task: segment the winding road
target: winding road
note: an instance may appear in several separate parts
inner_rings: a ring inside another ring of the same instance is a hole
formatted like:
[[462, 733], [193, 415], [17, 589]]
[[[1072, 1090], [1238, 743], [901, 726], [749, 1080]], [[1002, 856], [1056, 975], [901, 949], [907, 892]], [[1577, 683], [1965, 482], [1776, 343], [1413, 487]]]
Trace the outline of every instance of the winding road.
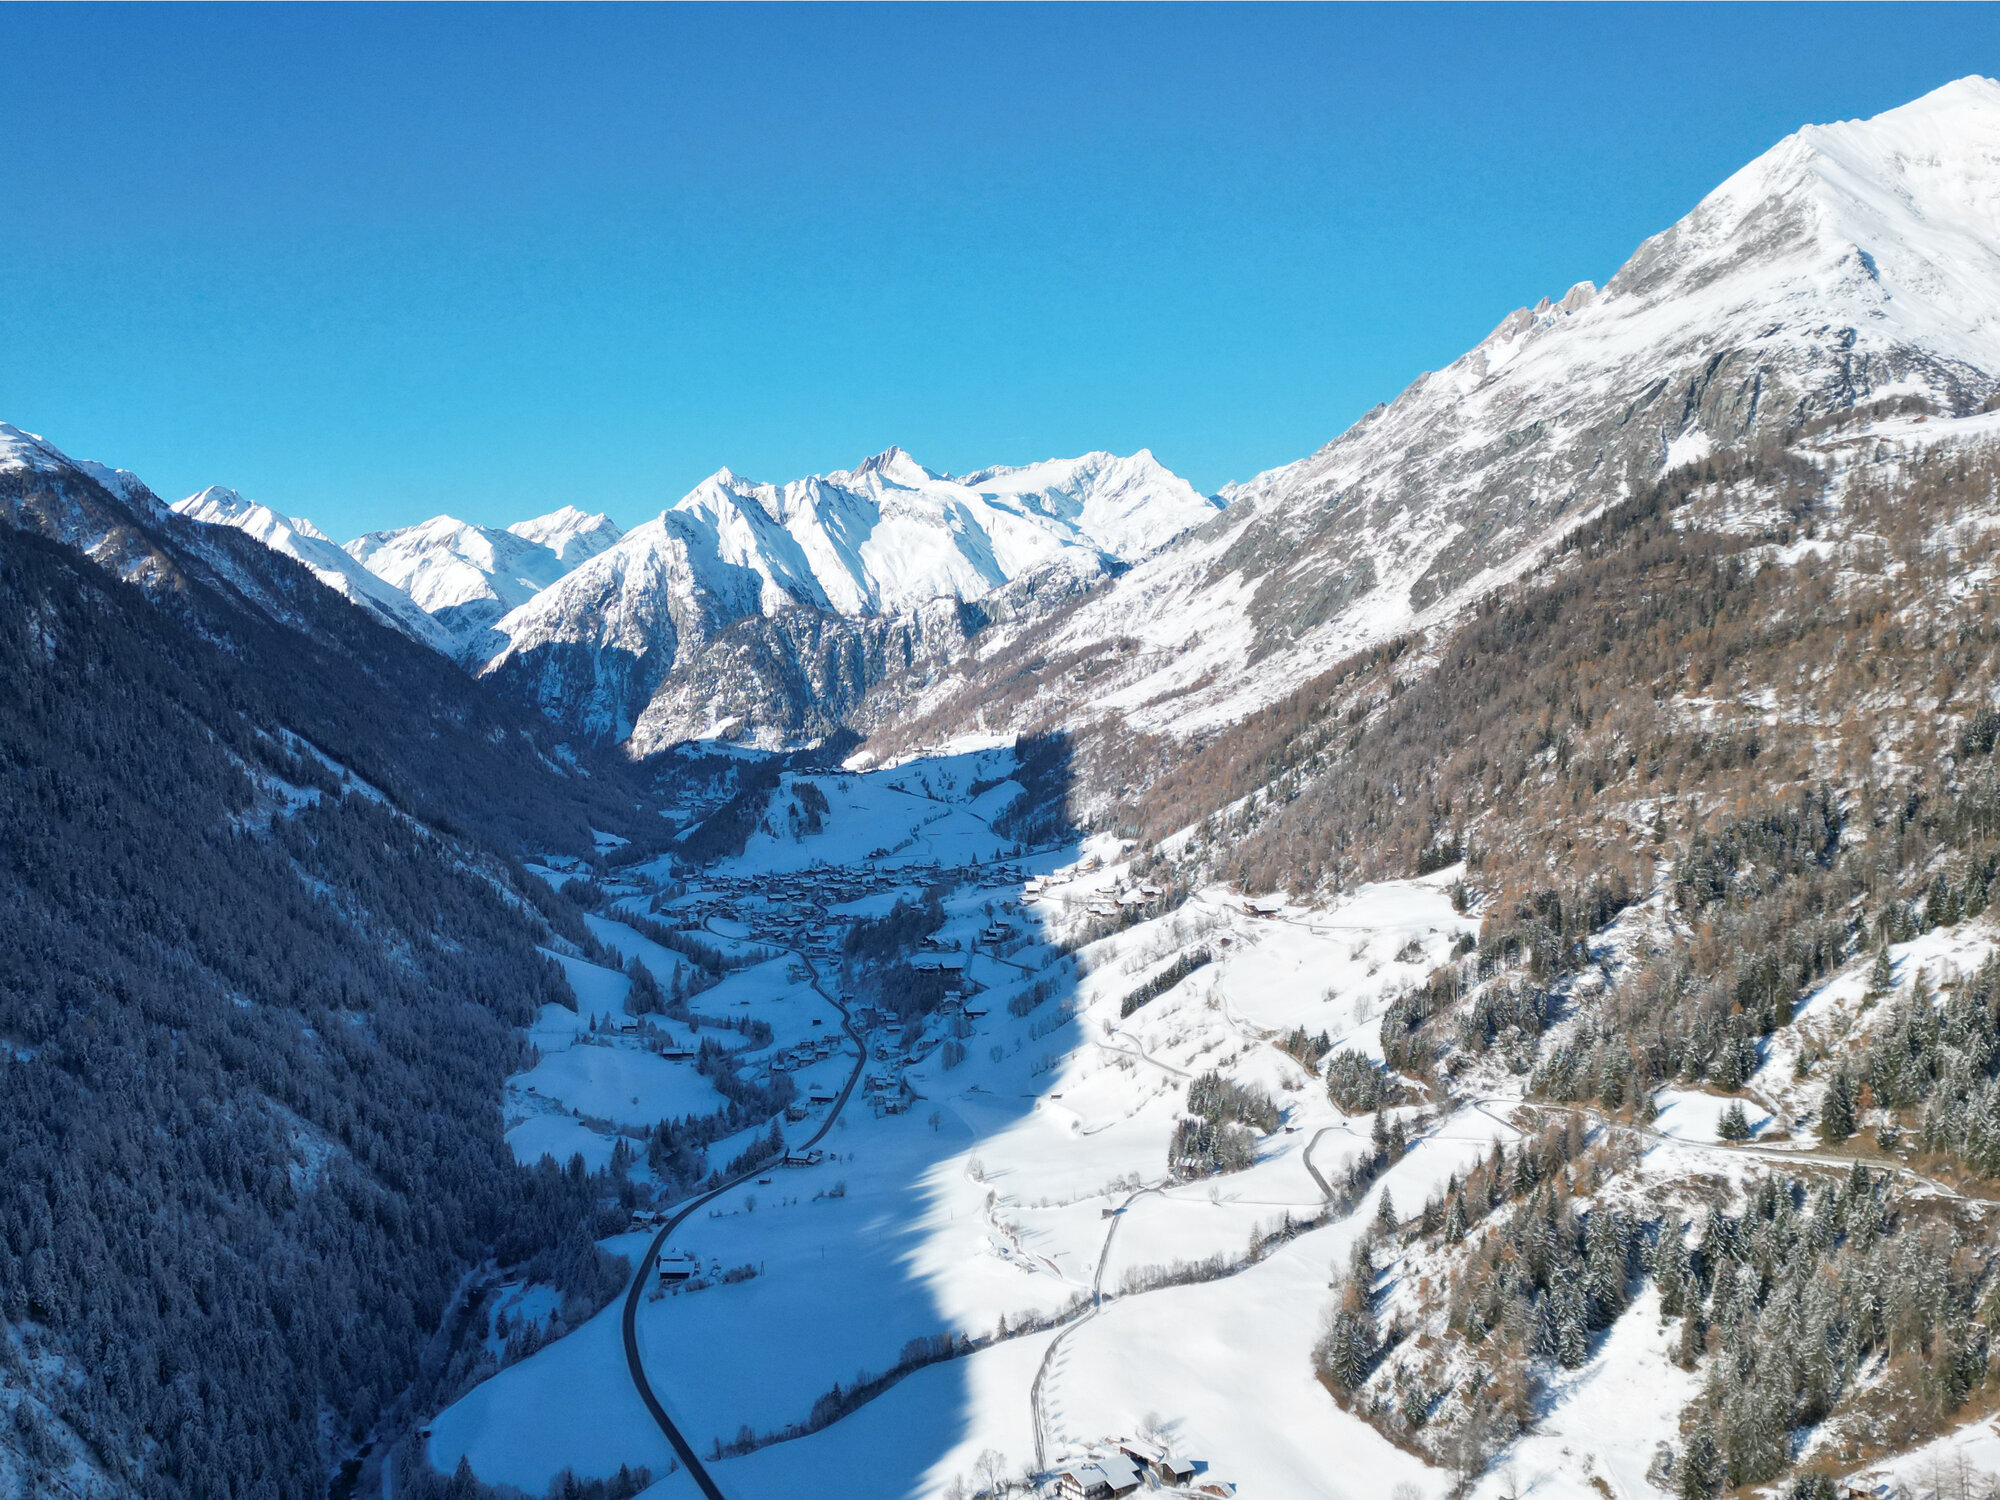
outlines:
[[[659, 1228], [640, 1261], [626, 1295], [622, 1317], [623, 1342], [628, 1371], [636, 1391], [680, 1461], [707, 1500], [726, 1500], [707, 1468], [663, 1406], [648, 1380], [639, 1348], [636, 1323], [638, 1309], [647, 1283], [667, 1238], [698, 1209], [768, 1169], [769, 1163], [752, 1168], [687, 1202]], [[811, 987], [840, 1012], [843, 1028], [858, 1048], [856, 1066], [822, 1124], [806, 1141], [788, 1149], [805, 1150], [812, 1148], [830, 1131], [849, 1100], [868, 1063], [866, 1040], [853, 1024], [845, 1006], [821, 987], [818, 973], [809, 956], [795, 950], [779, 950], [797, 958], [811, 976]]]

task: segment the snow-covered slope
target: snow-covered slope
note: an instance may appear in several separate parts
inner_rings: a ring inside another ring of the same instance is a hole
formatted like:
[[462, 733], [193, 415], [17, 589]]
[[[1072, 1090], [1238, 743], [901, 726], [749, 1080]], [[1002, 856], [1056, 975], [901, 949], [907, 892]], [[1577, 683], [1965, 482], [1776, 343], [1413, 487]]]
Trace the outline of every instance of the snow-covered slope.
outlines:
[[565, 505], [556, 511], [510, 525], [506, 531], [548, 548], [567, 566], [574, 567], [605, 550], [620, 539], [622, 532], [605, 514], [587, 513], [573, 505]]
[[447, 631], [401, 589], [363, 567], [307, 519], [287, 517], [228, 488], [212, 486], [173, 505], [174, 512], [203, 524], [232, 526], [256, 538], [266, 546], [305, 565], [323, 583], [409, 636], [443, 653], [452, 654], [455, 644]]
[[345, 553], [372, 573], [412, 598], [463, 648], [477, 643], [493, 623], [563, 576], [569, 567], [552, 548], [522, 535], [439, 516], [416, 526], [366, 534], [346, 544]]
[[[550, 713], [598, 734], [625, 735], [660, 685], [726, 629], [806, 614], [813, 622], [808, 643], [765, 630], [757, 648], [767, 660], [777, 719], [796, 718], [801, 696], [814, 697], [812, 664], [799, 654], [852, 658], [858, 675], [833, 672], [848, 688], [873, 685], [866, 658], [913, 621], [1048, 574], [1081, 583], [1116, 571], [1218, 513], [1219, 503], [1200, 495], [1144, 451], [1126, 458], [1100, 453], [1017, 468], [994, 468], [957, 478], [932, 471], [894, 447], [850, 470], [769, 486], [721, 469], [676, 504], [497, 622], [506, 643], [487, 666], [521, 685]], [[690, 727], [681, 715], [658, 729], [662, 743]], [[907, 643], [888, 652], [914, 665]], [[962, 645], [971, 624], [952, 635], [951, 648]], [[771, 720], [751, 704], [740, 717]]]
[[1644, 244], [1601, 291], [1587, 284], [1506, 317], [1487, 339], [1442, 371], [1426, 374], [1317, 453], [1222, 492], [1229, 509], [1193, 540], [1137, 566], [1034, 647], [1052, 660], [1122, 638], [1141, 643], [1113, 672], [1093, 675], [1087, 699], [1073, 682], [1048, 679], [1020, 716], [1121, 710], [1144, 728], [1189, 734], [1239, 717], [1349, 652], [1450, 614], [1488, 587], [1530, 570], [1546, 542], [1602, 507], [1641, 490], [1666, 469], [1720, 449], [1797, 436], [1814, 419], [1858, 408], [1969, 412], [2000, 390], [2000, 82], [1970, 77], [1870, 120], [1804, 128], [1728, 179], [1678, 223]]
[[147, 514], [157, 514], [161, 508], [157, 499], [136, 475], [127, 470], [115, 469], [94, 461], [73, 459], [42, 437], [0, 421], [0, 472], [12, 471], [43, 474], [78, 473], [93, 481], [117, 498], [136, 505]]

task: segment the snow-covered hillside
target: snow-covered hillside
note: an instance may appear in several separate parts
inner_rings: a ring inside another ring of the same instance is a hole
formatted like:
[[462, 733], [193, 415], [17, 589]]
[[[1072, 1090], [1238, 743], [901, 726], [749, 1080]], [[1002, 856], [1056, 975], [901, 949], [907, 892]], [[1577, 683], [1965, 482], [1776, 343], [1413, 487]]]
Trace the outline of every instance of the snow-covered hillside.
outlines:
[[[1189, 543], [1140, 564], [1031, 646], [1036, 658], [1090, 661], [1090, 689], [1044, 670], [1042, 692], [1018, 701], [1014, 721], [1123, 713], [1138, 727], [1188, 735], [1240, 717], [1353, 651], [1453, 615], [1474, 597], [1533, 568], [1550, 542], [1592, 514], [1714, 450], [1810, 436], [1808, 423], [1852, 409], [1969, 413], [2000, 391], [2000, 83], [1973, 76], [1869, 120], [1803, 128], [1727, 180], [1678, 223], [1642, 245], [1601, 291], [1587, 283], [1506, 317], [1489, 337], [1443, 370], [1425, 374], [1316, 454], [1225, 490], [1226, 515]], [[975, 667], [946, 730], [972, 722], [990, 693]], [[1007, 631], [981, 642], [997, 673], [1019, 669]], [[1116, 662], [1101, 660], [1104, 642], [1139, 642]]]
[[[1046, 577], [1079, 587], [1152, 552], [1220, 511], [1144, 451], [1126, 458], [1103, 453], [954, 477], [929, 470], [897, 448], [845, 471], [769, 486], [721, 469], [676, 504], [497, 623], [507, 642], [486, 666], [559, 718], [597, 734], [624, 737], [669, 677], [695, 675], [705, 649], [733, 625], [758, 633], [756, 656], [774, 703], [749, 705], [739, 717], [786, 731], [787, 715], [829, 696], [852, 698], [900, 670], [936, 668], [938, 657], [909, 639], [938, 634], [920, 619], [927, 610], [981, 600]], [[703, 726], [658, 716], [650, 750]], [[970, 630], [946, 628], [942, 651], [957, 650]], [[829, 655], [839, 659], [828, 682], [814, 671]]]
[[213, 486], [173, 504], [174, 512], [203, 524], [232, 526], [247, 533], [273, 550], [303, 563], [320, 581], [395, 628], [447, 655], [455, 646], [451, 635], [402, 588], [370, 571], [307, 520], [285, 516], [228, 488]]

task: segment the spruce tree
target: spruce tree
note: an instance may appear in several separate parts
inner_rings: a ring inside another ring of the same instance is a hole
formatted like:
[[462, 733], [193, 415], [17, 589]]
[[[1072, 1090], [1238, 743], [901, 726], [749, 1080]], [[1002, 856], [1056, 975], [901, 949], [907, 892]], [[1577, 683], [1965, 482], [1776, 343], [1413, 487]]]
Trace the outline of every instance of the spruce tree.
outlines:
[[1455, 1190], [1446, 1207], [1443, 1230], [1446, 1243], [1457, 1244], [1463, 1240], [1468, 1228], [1463, 1193]]
[[1844, 1062], [1836, 1070], [1826, 1088], [1822, 1105], [1821, 1134], [1828, 1142], [1838, 1143], [1852, 1136], [1857, 1125], [1856, 1114], [1857, 1090], [1847, 1066]]
[[1400, 1222], [1389, 1190], [1385, 1187], [1379, 1200], [1373, 1228], [1378, 1235], [1387, 1238], [1393, 1238], [1397, 1233]]
[[1893, 985], [1893, 971], [1887, 945], [1878, 946], [1868, 979], [1869, 993], [1876, 995], [1887, 994]]
[[1720, 1487], [1723, 1476], [1721, 1456], [1710, 1421], [1705, 1417], [1690, 1436], [1677, 1470], [1677, 1489], [1680, 1500], [1709, 1500]]
[[1718, 1132], [1721, 1139], [1728, 1142], [1741, 1142], [1751, 1138], [1752, 1131], [1742, 1103], [1738, 1100], [1732, 1102], [1724, 1111], [1719, 1123]]

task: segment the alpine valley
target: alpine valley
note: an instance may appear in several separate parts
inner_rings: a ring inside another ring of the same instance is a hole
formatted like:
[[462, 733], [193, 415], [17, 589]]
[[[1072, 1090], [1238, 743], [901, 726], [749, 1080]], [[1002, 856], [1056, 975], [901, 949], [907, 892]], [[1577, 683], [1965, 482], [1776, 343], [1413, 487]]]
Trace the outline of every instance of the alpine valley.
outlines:
[[1539, 301], [1309, 455], [1207, 497], [1142, 450], [941, 474], [894, 447], [846, 470], [769, 484], [724, 470], [628, 531], [625, 496], [584, 496], [502, 530], [443, 517], [346, 541], [221, 486], [168, 505], [139, 478], [0, 425], [0, 1204], [0, 1496], [627, 1500], [1172, 1495], [1497, 1500], [2000, 1495], [2000, 82], [1971, 76], [1872, 119], [1802, 128], [1738, 171], [1596, 285]]

